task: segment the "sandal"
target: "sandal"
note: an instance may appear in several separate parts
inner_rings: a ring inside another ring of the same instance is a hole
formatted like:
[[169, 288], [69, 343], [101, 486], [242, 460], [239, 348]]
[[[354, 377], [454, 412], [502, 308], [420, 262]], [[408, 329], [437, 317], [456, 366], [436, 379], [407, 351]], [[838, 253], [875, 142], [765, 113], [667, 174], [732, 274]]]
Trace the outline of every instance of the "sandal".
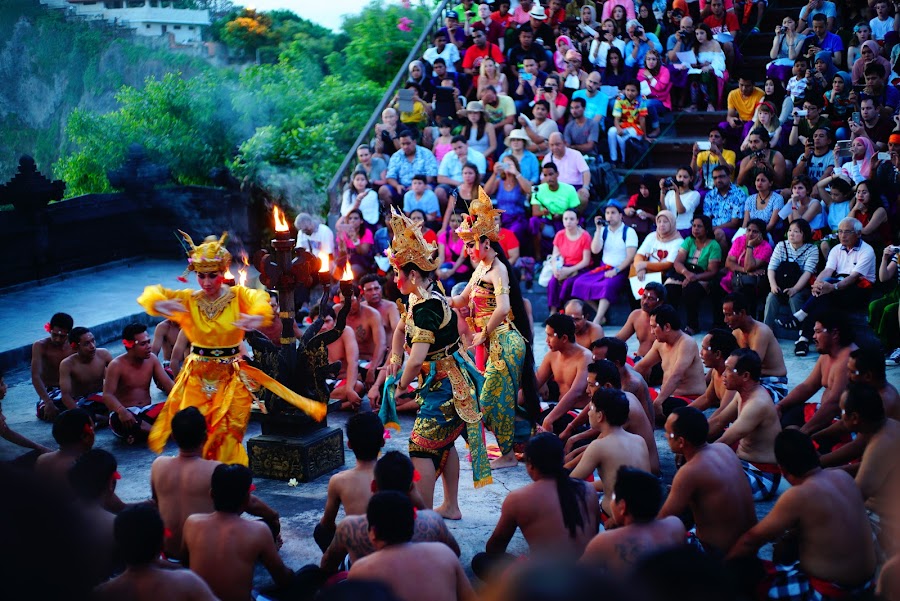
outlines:
[[791, 330], [796, 330], [800, 328], [800, 322], [795, 316], [791, 316], [789, 320], [776, 319], [776, 324], [783, 328]]

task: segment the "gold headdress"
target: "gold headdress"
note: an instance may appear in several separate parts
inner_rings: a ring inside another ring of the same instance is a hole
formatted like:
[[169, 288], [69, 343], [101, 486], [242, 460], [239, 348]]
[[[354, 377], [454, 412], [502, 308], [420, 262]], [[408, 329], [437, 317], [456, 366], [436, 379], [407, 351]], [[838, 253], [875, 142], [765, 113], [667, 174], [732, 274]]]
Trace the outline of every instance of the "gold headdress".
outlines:
[[393, 236], [387, 255], [391, 263], [398, 269], [404, 265], [411, 263], [426, 271], [432, 271], [438, 268], [437, 245], [429, 243], [424, 239], [421, 229], [406, 216], [397, 212], [395, 208], [391, 206], [391, 224], [393, 231]]
[[479, 197], [471, 202], [469, 208], [469, 214], [463, 214], [462, 224], [455, 230], [457, 234], [464, 242], [479, 241], [483, 236], [492, 241], [499, 241], [499, 228], [494, 221], [495, 215], [502, 214], [502, 210], [494, 209], [491, 199], [486, 193], [483, 188], [479, 188]]
[[187, 233], [178, 230], [190, 247], [187, 251], [188, 263], [187, 271], [191, 271], [205, 273], [209, 272], [226, 271], [231, 263], [232, 257], [230, 253], [224, 246], [229, 234], [225, 231], [219, 239], [214, 236], [208, 236], [201, 245], [195, 246], [193, 241]]

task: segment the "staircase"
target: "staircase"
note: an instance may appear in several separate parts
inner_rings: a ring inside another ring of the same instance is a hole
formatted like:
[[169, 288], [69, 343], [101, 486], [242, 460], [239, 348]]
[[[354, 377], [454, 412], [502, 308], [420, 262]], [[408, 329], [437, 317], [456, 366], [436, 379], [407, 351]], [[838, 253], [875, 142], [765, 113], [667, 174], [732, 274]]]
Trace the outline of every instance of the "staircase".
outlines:
[[[656, 178], [673, 177], [678, 166], [689, 164], [693, 145], [696, 141], [705, 141], [710, 128], [726, 120], [727, 111], [710, 112], [686, 112], [670, 113], [660, 118], [660, 135], [649, 151], [653, 164], [653, 168], [643, 169], [620, 168], [616, 170], [624, 183], [618, 190], [610, 194], [610, 198], [626, 199], [637, 192], [641, 178], [646, 175]], [[774, 37], [774, 29], [788, 15], [797, 18], [801, 9], [806, 3], [801, 0], [778, 0], [767, 8], [758, 34], [748, 36], [745, 32], [739, 38], [740, 48], [743, 58], [743, 67], [755, 75], [757, 86], [762, 87], [765, 77], [765, 66], [770, 60], [769, 55]], [[731, 74], [732, 78], [725, 86], [725, 95], [736, 87], [736, 74]]]

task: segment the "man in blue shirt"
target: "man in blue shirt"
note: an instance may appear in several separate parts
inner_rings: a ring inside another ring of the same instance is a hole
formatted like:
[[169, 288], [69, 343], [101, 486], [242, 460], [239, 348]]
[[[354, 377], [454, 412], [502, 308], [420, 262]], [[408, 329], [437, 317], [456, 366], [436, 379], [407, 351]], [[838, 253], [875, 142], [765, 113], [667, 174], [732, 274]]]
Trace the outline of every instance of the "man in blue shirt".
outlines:
[[413, 177], [418, 174], [424, 174], [428, 179], [429, 184], [434, 184], [437, 176], [438, 166], [434, 154], [426, 148], [417, 146], [414, 133], [404, 130], [399, 133], [400, 151], [391, 155], [386, 176], [387, 183], [379, 188], [378, 195], [385, 207], [391, 204], [399, 206], [406, 191], [410, 189]]
[[703, 202], [703, 213], [711, 219], [713, 225], [715, 238], [722, 248], [724, 257], [730, 247], [732, 238], [737, 230], [742, 224], [746, 194], [742, 188], [733, 184], [730, 176], [731, 170], [727, 164], [720, 164], [713, 168], [712, 172], [714, 186], [706, 195]]
[[821, 13], [817, 13], [813, 17], [812, 25], [813, 35], [809, 36], [803, 43], [800, 54], [806, 56], [810, 59], [810, 65], [814, 64], [815, 56], [819, 51], [832, 51], [834, 64], [842, 64], [842, 53], [844, 49], [843, 43], [839, 37], [827, 30], [827, 19], [825, 15]]
[[626, 23], [626, 31], [629, 39], [626, 44], [624, 56], [626, 65], [630, 68], [638, 68], [643, 66], [644, 56], [653, 47], [657, 52], [662, 53], [662, 46], [655, 34], [644, 31], [643, 26], [635, 18]]
[[601, 76], [599, 72], [595, 71], [590, 73], [586, 81], [586, 89], [576, 91], [573, 95], [573, 99], [580, 98], [584, 100], [585, 104], [585, 110], [584, 114], [587, 119], [602, 124], [602, 120], [607, 114], [609, 103], [609, 97], [600, 91], [601, 83]]

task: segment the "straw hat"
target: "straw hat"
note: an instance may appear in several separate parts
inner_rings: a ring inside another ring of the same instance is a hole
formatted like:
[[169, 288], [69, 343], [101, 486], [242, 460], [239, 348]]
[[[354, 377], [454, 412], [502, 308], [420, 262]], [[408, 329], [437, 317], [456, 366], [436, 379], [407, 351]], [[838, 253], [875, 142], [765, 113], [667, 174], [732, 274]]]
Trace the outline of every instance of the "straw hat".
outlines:
[[526, 143], [530, 141], [530, 139], [524, 130], [525, 129], [513, 129], [507, 137], [504, 142], [505, 146], [511, 147], [510, 142], [515, 139], [522, 140], [526, 142]]

